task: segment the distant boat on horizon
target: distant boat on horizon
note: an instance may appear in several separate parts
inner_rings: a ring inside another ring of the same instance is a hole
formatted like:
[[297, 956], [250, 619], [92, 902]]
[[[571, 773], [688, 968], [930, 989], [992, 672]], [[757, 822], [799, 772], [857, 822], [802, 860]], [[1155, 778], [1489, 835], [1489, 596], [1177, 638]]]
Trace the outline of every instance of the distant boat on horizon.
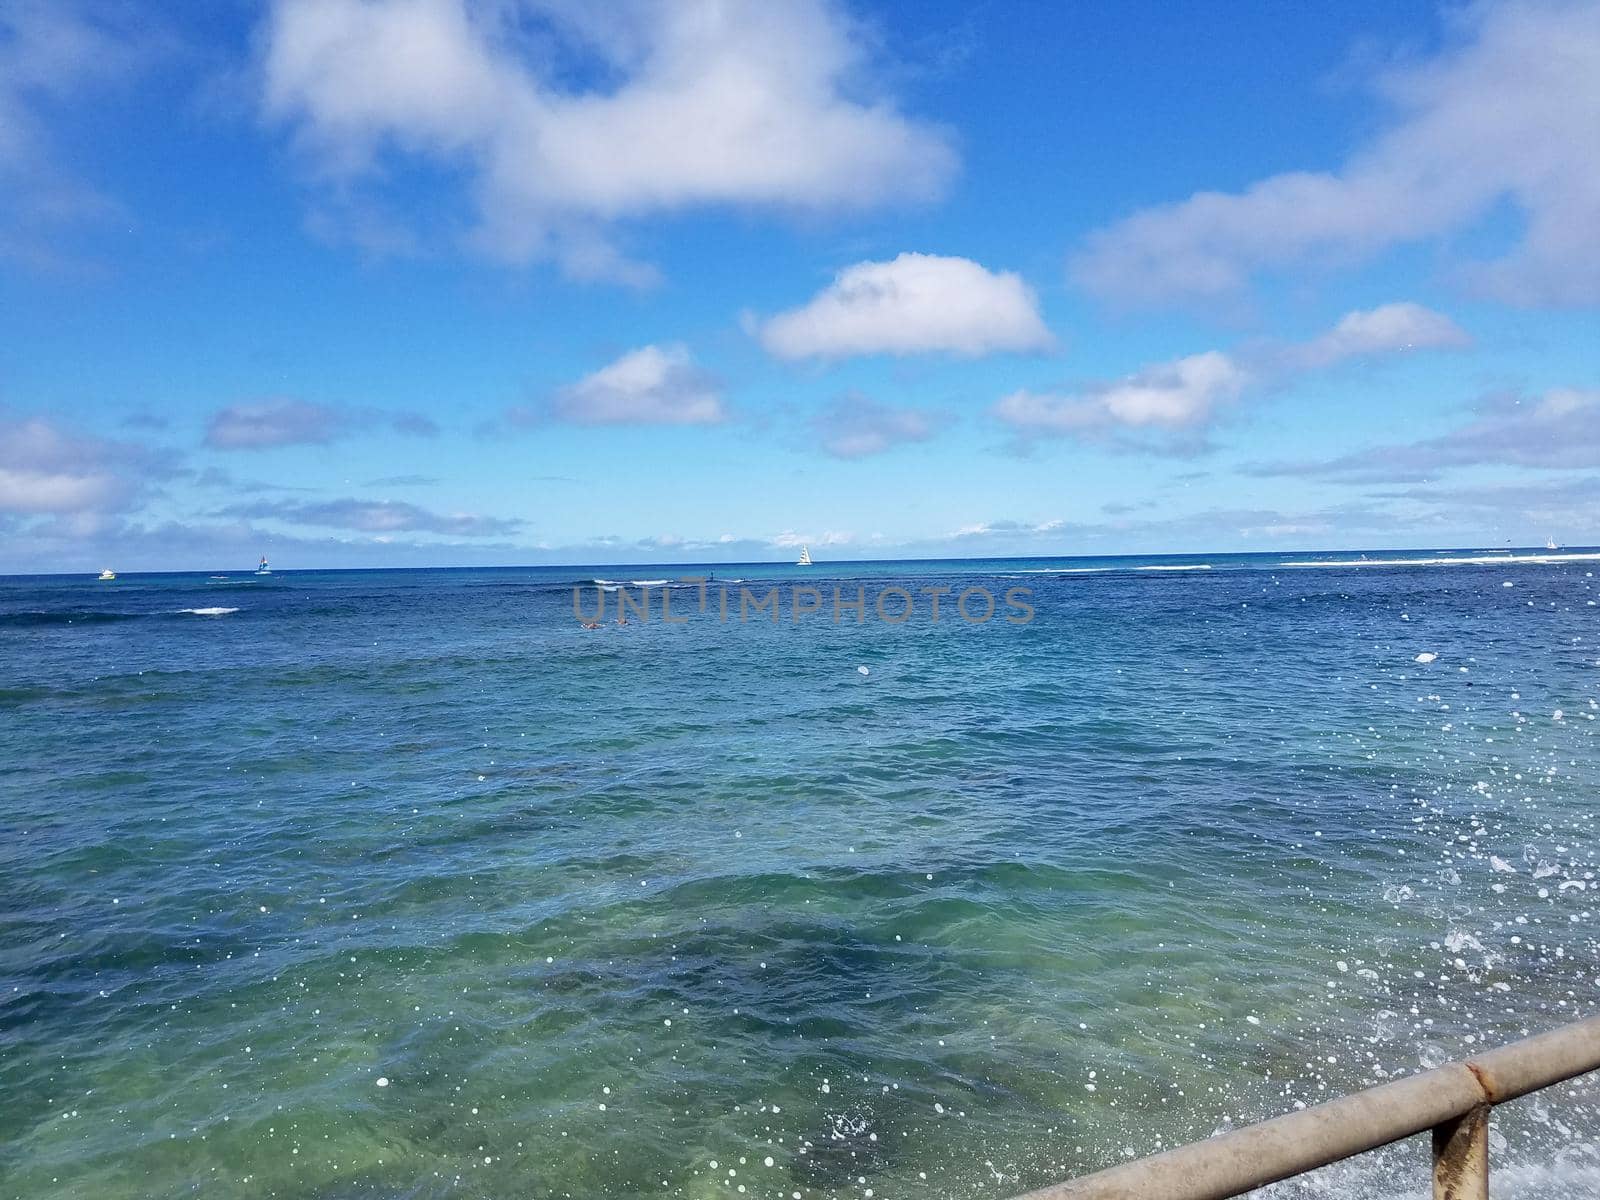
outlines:
[[1548, 536], [1545, 547], [1549, 551], [1555, 551], [1560, 548], [1552, 536]]
[[796, 564], [798, 566], [809, 566], [814, 565], [807, 546], [802, 546], [800, 556]]
[[99, 573], [98, 579], [101, 581], [111, 581], [117, 578], [116, 573], [108, 567]]
[[259, 565], [255, 572], [256, 575], [268, 575], [272, 574], [267, 558], [263, 556], [260, 561]]

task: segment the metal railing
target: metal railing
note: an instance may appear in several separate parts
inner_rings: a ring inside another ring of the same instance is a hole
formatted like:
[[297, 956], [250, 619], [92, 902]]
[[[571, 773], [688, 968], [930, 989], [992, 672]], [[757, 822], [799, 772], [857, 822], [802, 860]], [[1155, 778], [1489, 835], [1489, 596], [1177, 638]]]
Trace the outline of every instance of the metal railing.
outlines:
[[1034, 1191], [1016, 1200], [1224, 1200], [1427, 1131], [1432, 1131], [1434, 1200], [1488, 1200], [1488, 1118], [1491, 1107], [1600, 1068], [1600, 1015], [1410, 1077], [1080, 1178]]

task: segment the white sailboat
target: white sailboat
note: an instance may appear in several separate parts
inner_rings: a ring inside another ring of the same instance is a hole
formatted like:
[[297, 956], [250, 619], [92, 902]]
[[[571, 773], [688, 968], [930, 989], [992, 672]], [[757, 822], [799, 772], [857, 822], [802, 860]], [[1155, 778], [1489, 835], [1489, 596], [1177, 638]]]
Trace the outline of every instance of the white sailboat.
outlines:
[[1547, 551], [1555, 551], [1559, 549], [1559, 547], [1552, 536], [1547, 536], [1547, 539], [1545, 547]]
[[809, 566], [814, 565], [807, 546], [802, 546], [800, 556], [796, 564], [798, 566]]
[[111, 581], [117, 578], [116, 573], [108, 567], [100, 572], [98, 579], [101, 581]]

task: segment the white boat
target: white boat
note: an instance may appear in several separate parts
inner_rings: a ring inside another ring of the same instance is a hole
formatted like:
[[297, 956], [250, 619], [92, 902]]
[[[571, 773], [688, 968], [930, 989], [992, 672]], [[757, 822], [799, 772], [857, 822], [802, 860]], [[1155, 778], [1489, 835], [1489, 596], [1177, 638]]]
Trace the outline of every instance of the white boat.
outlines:
[[1555, 551], [1559, 549], [1559, 547], [1552, 537], [1547, 537], [1545, 548], [1549, 551]]
[[100, 572], [98, 579], [102, 581], [108, 581], [115, 580], [117, 577], [115, 572], [108, 567]]
[[255, 573], [257, 575], [269, 575], [272, 573], [267, 558], [263, 556]]
[[798, 560], [796, 566], [809, 566], [814, 565], [807, 546], [803, 546]]

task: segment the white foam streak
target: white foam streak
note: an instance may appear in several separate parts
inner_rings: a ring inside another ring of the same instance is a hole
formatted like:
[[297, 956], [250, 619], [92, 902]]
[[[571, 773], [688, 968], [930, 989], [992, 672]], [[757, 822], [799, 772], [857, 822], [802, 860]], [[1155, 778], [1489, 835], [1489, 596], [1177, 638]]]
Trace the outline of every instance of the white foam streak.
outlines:
[[1600, 560], [1600, 552], [1562, 554], [1494, 555], [1425, 558], [1421, 559], [1396, 558], [1388, 559], [1367, 558], [1323, 561], [1285, 561], [1279, 565], [1286, 568], [1372, 567], [1462, 565], [1529, 564], [1539, 565]]

